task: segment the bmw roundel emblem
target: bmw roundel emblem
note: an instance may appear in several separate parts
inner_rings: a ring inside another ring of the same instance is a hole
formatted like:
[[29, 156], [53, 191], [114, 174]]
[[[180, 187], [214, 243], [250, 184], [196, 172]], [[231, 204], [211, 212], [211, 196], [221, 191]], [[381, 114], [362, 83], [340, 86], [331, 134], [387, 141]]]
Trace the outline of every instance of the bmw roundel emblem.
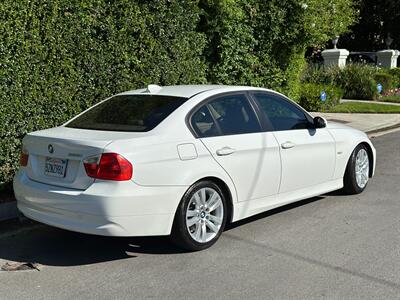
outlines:
[[54, 151], [54, 149], [52, 145], [50, 144], [49, 143], [48, 148], [49, 153], [53, 153]]

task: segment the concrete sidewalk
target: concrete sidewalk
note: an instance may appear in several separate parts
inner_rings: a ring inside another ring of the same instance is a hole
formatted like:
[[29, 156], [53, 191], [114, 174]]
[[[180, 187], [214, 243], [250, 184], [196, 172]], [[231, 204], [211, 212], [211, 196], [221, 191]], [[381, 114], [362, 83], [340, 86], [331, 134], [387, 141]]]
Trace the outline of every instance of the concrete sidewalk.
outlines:
[[323, 117], [329, 121], [337, 122], [345, 124], [349, 126], [360, 130], [367, 133], [375, 133], [379, 131], [384, 131], [395, 128], [400, 127], [400, 114], [378, 114], [364, 113], [360, 114], [356, 113], [327, 113], [313, 112], [312, 115], [315, 116], [319, 116]]

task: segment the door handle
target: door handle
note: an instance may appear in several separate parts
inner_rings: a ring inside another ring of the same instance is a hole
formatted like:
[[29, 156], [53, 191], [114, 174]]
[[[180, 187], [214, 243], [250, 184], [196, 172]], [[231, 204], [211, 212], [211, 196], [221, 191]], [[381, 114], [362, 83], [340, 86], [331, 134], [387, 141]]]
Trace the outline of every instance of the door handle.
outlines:
[[289, 149], [294, 147], [295, 145], [295, 144], [289, 141], [286, 142], [281, 144], [281, 147], [284, 149]]
[[219, 156], [224, 156], [229, 155], [235, 152], [235, 149], [231, 148], [226, 146], [227, 147], [224, 147], [220, 149], [216, 150], [216, 154]]

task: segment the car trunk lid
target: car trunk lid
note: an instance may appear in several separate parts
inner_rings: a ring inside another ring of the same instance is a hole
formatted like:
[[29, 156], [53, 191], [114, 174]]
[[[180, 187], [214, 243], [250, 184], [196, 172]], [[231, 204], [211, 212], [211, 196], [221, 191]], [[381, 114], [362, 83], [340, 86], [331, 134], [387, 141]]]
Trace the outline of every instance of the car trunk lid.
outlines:
[[87, 175], [83, 163], [83, 159], [90, 156], [101, 154], [106, 146], [114, 140], [132, 138], [132, 133], [108, 131], [86, 130], [62, 127], [57, 127], [50, 129], [44, 130], [28, 134], [23, 141], [24, 148], [29, 154], [28, 164], [26, 167], [27, 176], [31, 179], [46, 184], [84, 190], [90, 186], [95, 180]]

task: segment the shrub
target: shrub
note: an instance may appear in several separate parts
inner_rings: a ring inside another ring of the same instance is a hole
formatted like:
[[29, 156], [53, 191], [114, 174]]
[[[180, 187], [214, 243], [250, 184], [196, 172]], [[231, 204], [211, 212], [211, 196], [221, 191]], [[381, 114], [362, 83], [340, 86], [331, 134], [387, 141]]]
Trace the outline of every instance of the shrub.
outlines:
[[[310, 111], [327, 111], [332, 107], [338, 104], [344, 92], [339, 88], [334, 86], [311, 83], [306, 83], [301, 85], [300, 89], [300, 93], [299, 104], [307, 110]], [[326, 95], [326, 100], [324, 101], [321, 100], [321, 93], [324, 91]]]
[[380, 83], [382, 86], [382, 93], [383, 93], [390, 90], [393, 86], [393, 76], [387, 73], [380, 71], [374, 75], [374, 80], [378, 83], [376, 84]]
[[393, 80], [393, 87], [396, 88], [400, 88], [400, 67], [396, 67], [398, 68], [395, 68], [388, 70], [388, 73], [392, 76]]
[[338, 80], [340, 76], [341, 70], [338, 66], [333, 66], [325, 67], [324, 65], [316, 64], [309, 64], [305, 69], [301, 77], [301, 81], [304, 83], [311, 83], [327, 85], [335, 85]]
[[376, 68], [367, 65], [351, 64], [341, 70], [339, 76], [334, 82], [343, 89], [343, 97], [348, 99], [373, 100], [377, 99], [377, 84], [374, 78], [376, 72]]
[[390, 85], [390, 79], [387, 75], [373, 67], [366, 65], [350, 64], [341, 70], [338, 66], [331, 67], [327, 67], [315, 65], [309, 65], [306, 69], [302, 76], [302, 81], [306, 83], [312, 83], [337, 86], [343, 90], [343, 97], [348, 99], [373, 100], [377, 98], [377, 84], [375, 80], [375, 75], [387, 85]]

